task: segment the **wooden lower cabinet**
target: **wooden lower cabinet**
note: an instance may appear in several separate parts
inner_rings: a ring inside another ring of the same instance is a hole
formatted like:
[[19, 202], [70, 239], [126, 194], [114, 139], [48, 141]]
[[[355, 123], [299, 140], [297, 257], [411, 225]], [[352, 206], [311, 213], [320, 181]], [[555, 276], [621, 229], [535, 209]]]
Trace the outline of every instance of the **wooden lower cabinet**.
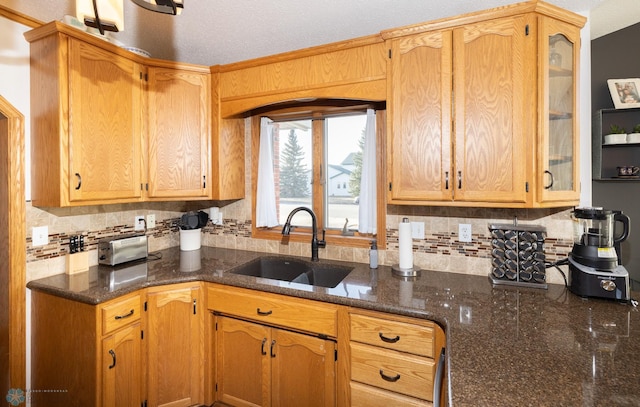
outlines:
[[336, 380], [335, 341], [272, 327], [224, 316], [217, 316], [215, 324], [216, 348], [216, 377], [217, 399], [234, 406], [316, 406], [320, 407], [335, 406]]
[[141, 342], [141, 323], [137, 322], [126, 327], [103, 339], [102, 344], [102, 406], [105, 407], [138, 406], [143, 399], [141, 384], [142, 379]]
[[32, 290], [32, 314], [31, 389], [48, 390], [31, 393], [32, 404], [50, 407], [191, 406], [208, 405], [220, 401], [232, 406], [316, 407], [347, 406], [432, 406], [437, 356], [445, 344], [444, 331], [433, 322], [270, 293], [210, 283], [190, 282], [141, 289], [95, 306]]
[[434, 322], [359, 310], [351, 310], [349, 326], [350, 372], [350, 406], [433, 406], [435, 377], [437, 370], [436, 356], [445, 344], [444, 334], [441, 328]]
[[197, 282], [149, 288], [147, 292], [146, 330], [148, 389], [148, 405], [156, 407], [165, 406], [173, 407], [198, 405], [203, 403], [203, 380], [205, 360], [204, 347], [204, 320], [205, 310], [203, 306], [201, 285]]
[[350, 382], [351, 400], [350, 407], [385, 407], [394, 406], [417, 407], [432, 407], [433, 403], [427, 401], [405, 396], [400, 394], [366, 385], [356, 382]]
[[52, 407], [129, 406], [140, 406], [144, 403], [143, 390], [141, 319], [141, 295], [137, 291], [96, 306], [83, 303], [32, 290], [31, 353], [31, 388], [37, 390], [30, 393], [32, 405]]
[[32, 291], [32, 389], [48, 390], [32, 393], [32, 405], [92, 407], [190, 406], [203, 404], [204, 373], [206, 361], [204, 347], [204, 320], [205, 310], [200, 282], [153, 287], [125, 295], [99, 305], [86, 304], [37, 291]]

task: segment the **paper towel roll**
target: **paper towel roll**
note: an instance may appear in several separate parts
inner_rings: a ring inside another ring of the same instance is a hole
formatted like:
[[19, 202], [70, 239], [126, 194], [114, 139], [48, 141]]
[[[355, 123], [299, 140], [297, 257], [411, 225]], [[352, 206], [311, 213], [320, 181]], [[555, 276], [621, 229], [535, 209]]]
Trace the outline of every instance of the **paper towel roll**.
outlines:
[[413, 267], [412, 233], [411, 229], [411, 225], [408, 218], [403, 218], [402, 222], [400, 223], [398, 228], [399, 240], [399, 267], [402, 269], [412, 269]]

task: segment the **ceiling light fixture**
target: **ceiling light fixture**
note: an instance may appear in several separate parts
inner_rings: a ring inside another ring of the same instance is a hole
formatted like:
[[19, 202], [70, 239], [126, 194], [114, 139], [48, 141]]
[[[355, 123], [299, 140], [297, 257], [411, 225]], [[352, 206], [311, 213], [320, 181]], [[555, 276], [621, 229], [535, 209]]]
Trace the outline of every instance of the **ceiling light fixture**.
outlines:
[[76, 0], [76, 15], [77, 19], [89, 27], [97, 28], [102, 36], [107, 31], [116, 32], [124, 30], [124, 23], [123, 0]]
[[166, 14], [180, 15], [184, 7], [184, 0], [131, 0], [139, 6], [149, 10]]

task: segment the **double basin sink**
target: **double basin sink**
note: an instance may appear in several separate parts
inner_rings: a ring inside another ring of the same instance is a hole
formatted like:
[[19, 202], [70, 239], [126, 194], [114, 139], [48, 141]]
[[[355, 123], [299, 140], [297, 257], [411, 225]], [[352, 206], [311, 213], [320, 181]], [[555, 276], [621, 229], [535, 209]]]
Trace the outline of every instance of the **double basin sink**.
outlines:
[[307, 261], [279, 256], [262, 256], [229, 271], [232, 274], [243, 275], [309, 285], [330, 288], [336, 287], [354, 268], [345, 266]]

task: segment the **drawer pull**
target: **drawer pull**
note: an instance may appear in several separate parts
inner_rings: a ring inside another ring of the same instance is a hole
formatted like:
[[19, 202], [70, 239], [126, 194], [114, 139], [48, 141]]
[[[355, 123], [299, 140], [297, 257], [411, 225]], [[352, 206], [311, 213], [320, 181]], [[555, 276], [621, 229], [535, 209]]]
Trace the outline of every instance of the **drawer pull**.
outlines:
[[118, 315], [114, 317], [116, 321], [117, 320], [124, 319], [130, 317], [134, 314], [134, 309], [131, 309], [130, 312], [124, 315]]
[[272, 310], [271, 310], [264, 312], [259, 309], [261, 308], [257, 308], [257, 314], [261, 316], [267, 316], [272, 314]]
[[395, 382], [399, 380], [401, 376], [399, 375], [401, 374], [396, 374], [396, 376], [390, 377], [392, 376], [385, 375], [382, 369], [380, 369], [379, 372], [380, 376], [386, 381], [391, 382]]
[[395, 343], [399, 341], [400, 339], [400, 338], [397, 334], [397, 336], [393, 338], [385, 337], [381, 331], [379, 334], [380, 339], [385, 342], [388, 343]]
[[116, 355], [114, 351], [113, 350], [109, 350], [109, 354], [111, 355], [112, 359], [112, 364], [107, 368], [112, 369], [116, 366]]
[[265, 345], [267, 341], [267, 338], [263, 338], [262, 344], [261, 347], [261, 353], [262, 355], [266, 355], [267, 353], [265, 349]]

